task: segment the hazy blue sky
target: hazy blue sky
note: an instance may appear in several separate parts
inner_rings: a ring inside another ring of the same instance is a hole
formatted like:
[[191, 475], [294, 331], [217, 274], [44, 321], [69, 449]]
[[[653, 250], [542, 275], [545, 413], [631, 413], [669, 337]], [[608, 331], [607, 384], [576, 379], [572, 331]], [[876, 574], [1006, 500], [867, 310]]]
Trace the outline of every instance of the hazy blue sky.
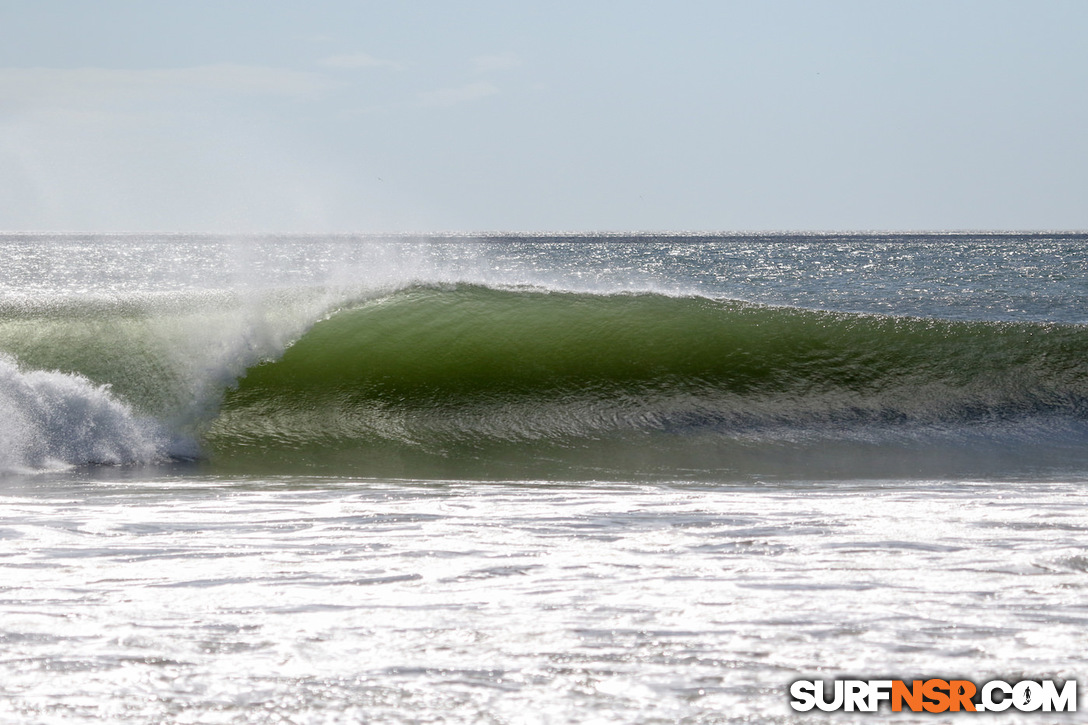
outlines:
[[1088, 2], [921, 1], [569, 2], [162, 1], [0, 0], [0, 230], [187, 230], [232, 231], [1088, 229]]

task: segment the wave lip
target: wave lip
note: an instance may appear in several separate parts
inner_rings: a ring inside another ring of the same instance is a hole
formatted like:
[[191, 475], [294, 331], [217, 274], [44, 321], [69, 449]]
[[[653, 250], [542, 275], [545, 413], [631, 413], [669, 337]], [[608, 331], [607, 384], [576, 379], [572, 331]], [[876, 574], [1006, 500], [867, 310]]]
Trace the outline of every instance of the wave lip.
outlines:
[[169, 437], [156, 422], [141, 418], [125, 403], [117, 399], [106, 385], [96, 385], [80, 374], [41, 370], [24, 370], [12, 359], [0, 355], [0, 472], [29, 472], [89, 464], [153, 463], [182, 452], [183, 447]]

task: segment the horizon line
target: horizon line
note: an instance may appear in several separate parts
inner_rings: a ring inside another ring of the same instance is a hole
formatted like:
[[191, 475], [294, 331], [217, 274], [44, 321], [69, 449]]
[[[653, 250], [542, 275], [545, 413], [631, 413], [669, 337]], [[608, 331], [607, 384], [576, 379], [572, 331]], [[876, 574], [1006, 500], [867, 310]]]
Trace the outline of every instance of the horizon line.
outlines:
[[217, 230], [0, 230], [0, 236], [72, 236], [89, 235], [140, 236], [144, 235], [183, 236], [257, 237], [296, 236], [362, 237], [439, 237], [462, 238], [515, 237], [683, 237], [738, 236], [862, 236], [871, 235], [936, 236], [945, 235], [950, 236], [980, 234], [991, 235], [1065, 235], [1088, 234], [1088, 229], [1063, 229], [1059, 228], [1011, 229], [961, 228], [939, 229], [765, 229], [733, 230], [629, 230], [613, 229], [591, 230], [453, 230], [347, 231], [253, 230], [241, 231]]

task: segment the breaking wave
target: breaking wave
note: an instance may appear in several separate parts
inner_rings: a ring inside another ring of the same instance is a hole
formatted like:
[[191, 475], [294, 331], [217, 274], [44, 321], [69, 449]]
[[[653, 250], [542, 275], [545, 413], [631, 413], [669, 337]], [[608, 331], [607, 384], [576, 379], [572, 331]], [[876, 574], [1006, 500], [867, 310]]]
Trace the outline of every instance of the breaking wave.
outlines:
[[128, 405], [114, 397], [106, 385], [96, 385], [81, 375], [39, 370], [24, 371], [10, 358], [0, 357], [0, 410], [4, 414], [0, 424], [0, 472], [52, 469], [88, 463], [113, 464], [156, 461], [162, 459], [170, 447], [168, 438], [155, 422], [138, 417]]
[[[417, 286], [334, 308], [309, 303], [232, 328], [214, 305], [186, 313], [190, 334], [164, 337], [148, 320], [103, 323], [102, 330], [121, 330], [113, 339], [80, 337], [80, 350], [64, 349], [70, 331], [51, 342], [57, 372], [29, 371], [6, 359], [0, 363], [0, 409], [8, 413], [0, 436], [0, 466], [8, 469], [61, 463], [120, 463], [188, 453], [182, 440], [196, 441], [210, 464], [244, 469], [279, 466], [381, 475], [489, 470], [492, 476], [531, 466], [547, 477], [566, 470], [593, 471], [644, 470], [667, 475], [691, 470], [718, 471], [781, 459], [784, 451], [832, 451], [839, 460], [865, 453], [886, 459], [892, 447], [916, 451], [918, 446], [954, 448], [967, 456], [1060, 449], [1081, 456], [1088, 442], [1088, 330], [1076, 325], [941, 320], [826, 312], [705, 298], [626, 293], [608, 295], [466, 285]], [[178, 342], [212, 328], [215, 364], [177, 354]], [[121, 338], [132, 350], [102, 363]]]

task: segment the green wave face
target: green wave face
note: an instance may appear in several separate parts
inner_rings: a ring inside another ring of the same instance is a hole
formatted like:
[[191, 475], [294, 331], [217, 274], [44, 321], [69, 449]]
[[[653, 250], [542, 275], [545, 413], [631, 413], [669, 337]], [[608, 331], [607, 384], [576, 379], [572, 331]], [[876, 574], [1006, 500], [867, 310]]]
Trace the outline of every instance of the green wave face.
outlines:
[[475, 461], [496, 476], [535, 463], [546, 476], [560, 469], [727, 466], [758, 448], [779, 457], [783, 446], [937, 434], [950, 438], [1044, 421], [1043, 429], [1078, 427], [1088, 411], [1088, 334], [1076, 326], [963, 322], [854, 315], [645, 294], [607, 296], [458, 286], [443, 288], [415, 288], [338, 313], [315, 325], [277, 360], [253, 366], [225, 396], [219, 413], [203, 436], [213, 461], [222, 466], [251, 466], [260, 461], [388, 475], [470, 474]]

